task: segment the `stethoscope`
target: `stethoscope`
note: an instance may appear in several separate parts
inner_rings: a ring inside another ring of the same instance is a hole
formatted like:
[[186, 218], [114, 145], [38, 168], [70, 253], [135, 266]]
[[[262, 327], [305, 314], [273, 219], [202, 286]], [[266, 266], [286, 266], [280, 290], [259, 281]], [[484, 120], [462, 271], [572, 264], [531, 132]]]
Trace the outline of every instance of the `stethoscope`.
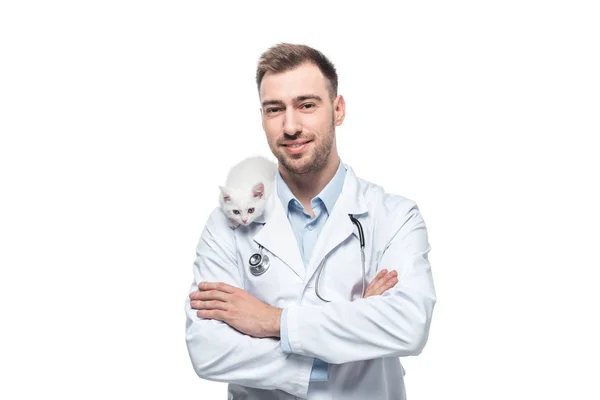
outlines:
[[263, 274], [270, 266], [270, 261], [268, 256], [263, 254], [263, 247], [259, 245], [259, 253], [255, 253], [250, 257], [249, 261], [249, 265], [250, 271], [254, 276], [258, 276]]
[[[270, 266], [270, 262], [269, 257], [265, 254], [263, 254], [263, 247], [259, 245], [259, 252], [251, 255], [249, 261], [249, 268], [252, 275], [259, 276], [266, 272]], [[354, 224], [358, 229], [361, 255], [362, 277], [362, 292], [361, 297], [364, 297], [365, 287], [365, 254], [364, 250], [365, 246], [364, 235], [363, 229], [361, 223], [349, 213], [349, 217]], [[322, 300], [326, 302], [331, 302], [323, 298], [319, 293], [319, 282], [324, 266], [318, 270], [319, 271], [316, 282], [315, 289], [316, 295]], [[326, 259], [321, 262], [324, 263]]]

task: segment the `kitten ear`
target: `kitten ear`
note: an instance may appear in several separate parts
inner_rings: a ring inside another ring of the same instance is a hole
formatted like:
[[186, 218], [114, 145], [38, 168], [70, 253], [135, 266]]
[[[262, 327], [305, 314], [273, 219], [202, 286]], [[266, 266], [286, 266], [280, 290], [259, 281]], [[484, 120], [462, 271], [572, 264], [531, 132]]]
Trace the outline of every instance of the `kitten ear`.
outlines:
[[225, 202], [229, 202], [231, 201], [231, 197], [227, 188], [222, 186], [219, 186], [219, 188], [223, 197], [223, 201]]
[[252, 190], [253, 196], [257, 198], [262, 198], [264, 194], [264, 185], [262, 182], [255, 185]]

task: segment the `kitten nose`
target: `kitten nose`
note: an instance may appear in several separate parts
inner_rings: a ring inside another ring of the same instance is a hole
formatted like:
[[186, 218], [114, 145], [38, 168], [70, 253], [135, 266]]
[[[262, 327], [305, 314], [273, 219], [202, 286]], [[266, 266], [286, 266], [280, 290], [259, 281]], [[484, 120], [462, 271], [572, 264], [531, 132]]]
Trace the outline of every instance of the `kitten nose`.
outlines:
[[242, 219], [242, 222], [245, 223], [247, 222], [247, 219]]

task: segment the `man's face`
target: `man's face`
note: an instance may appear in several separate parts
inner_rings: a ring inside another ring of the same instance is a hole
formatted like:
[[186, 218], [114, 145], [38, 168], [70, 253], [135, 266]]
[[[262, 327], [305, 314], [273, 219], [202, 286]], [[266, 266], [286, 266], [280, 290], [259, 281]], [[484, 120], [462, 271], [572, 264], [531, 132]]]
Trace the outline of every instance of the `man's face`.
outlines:
[[342, 123], [344, 115], [343, 99], [339, 95], [333, 102], [330, 98], [328, 82], [317, 67], [311, 64], [303, 64], [295, 69], [279, 73], [267, 72], [262, 80], [260, 90], [262, 123], [271, 150], [282, 166], [289, 171], [296, 174], [302, 174], [321, 170], [333, 156], [337, 162], [338, 155], [335, 143], [335, 126]]

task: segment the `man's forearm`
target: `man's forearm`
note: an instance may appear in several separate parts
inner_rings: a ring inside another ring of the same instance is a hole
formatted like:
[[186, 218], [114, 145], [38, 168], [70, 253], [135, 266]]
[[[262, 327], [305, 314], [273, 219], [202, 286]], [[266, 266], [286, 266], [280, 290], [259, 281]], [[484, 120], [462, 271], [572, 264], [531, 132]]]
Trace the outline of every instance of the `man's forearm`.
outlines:
[[[305, 398], [307, 391], [314, 359], [296, 354], [287, 354], [282, 351], [279, 340], [270, 338], [255, 338], [244, 334], [219, 321], [198, 318], [195, 311], [188, 307], [186, 334], [186, 342], [188, 350], [194, 369], [198, 376], [204, 379], [215, 381], [232, 383], [245, 386], [269, 390], [279, 389], [301, 398]], [[273, 335], [280, 330], [272, 330]]]
[[241, 332], [256, 338], [274, 337], [279, 338], [280, 334], [280, 322], [282, 310], [264, 303], [241, 288], [221, 282], [205, 282], [199, 283], [198, 290], [190, 293], [190, 306], [197, 311], [197, 316], [201, 318], [219, 320]]
[[331, 303], [324, 306], [301, 306], [288, 308], [287, 329], [290, 349], [292, 353], [321, 359], [332, 364], [339, 364], [377, 358], [416, 355], [420, 353], [427, 340], [432, 312], [435, 299], [431, 297], [423, 299], [417, 303], [410, 301], [406, 303], [400, 294], [365, 299], [344, 303]]
[[283, 310], [279, 308], [275, 308], [273, 311], [273, 315], [268, 324], [269, 327], [267, 331], [269, 337], [273, 337], [280, 338], [281, 332], [280, 328], [281, 326], [281, 318], [282, 312]]

